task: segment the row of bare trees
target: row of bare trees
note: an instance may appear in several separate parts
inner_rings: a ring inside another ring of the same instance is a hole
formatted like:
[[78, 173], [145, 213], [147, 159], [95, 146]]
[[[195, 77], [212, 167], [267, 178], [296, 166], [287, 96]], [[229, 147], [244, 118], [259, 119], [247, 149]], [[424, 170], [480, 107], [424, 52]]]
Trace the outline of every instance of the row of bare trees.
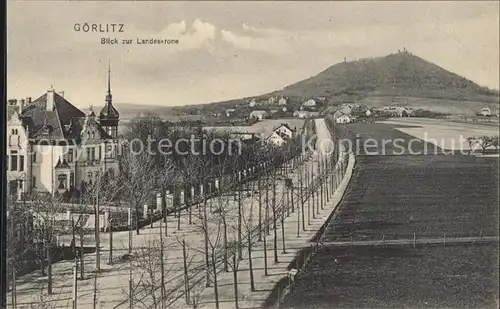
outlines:
[[[97, 298], [97, 274], [101, 267], [101, 216], [106, 205], [118, 203], [128, 209], [128, 225], [129, 284], [128, 293], [130, 308], [153, 303], [156, 308], [168, 308], [168, 299], [179, 287], [167, 288], [167, 275], [173, 271], [166, 264], [169, 248], [167, 219], [172, 213], [178, 217], [176, 229], [180, 230], [181, 215], [186, 212], [189, 224], [200, 230], [204, 240], [201, 248], [187, 243], [185, 239], [177, 239], [183, 249], [183, 293], [188, 303], [195, 307], [203, 286], [213, 286], [218, 308], [217, 275], [221, 267], [226, 271], [233, 270], [235, 281], [235, 293], [237, 294], [238, 263], [243, 259], [245, 248], [251, 262], [252, 246], [257, 241], [266, 241], [272, 225], [274, 237], [274, 257], [277, 262], [277, 231], [280, 224], [284, 234], [284, 217], [292, 211], [299, 210], [298, 202], [304, 198], [297, 193], [299, 187], [289, 186], [277, 196], [277, 182], [281, 179], [288, 179], [288, 173], [302, 164], [306, 157], [302, 154], [299, 137], [281, 148], [264, 146], [257, 144], [243, 145], [244, 149], [238, 155], [206, 156], [152, 156], [146, 153], [137, 155], [125, 150], [120, 157], [119, 175], [114, 175], [104, 172], [85, 188], [81, 199], [84, 206], [70, 218], [61, 221], [61, 217], [68, 209], [68, 205], [62, 202], [61, 197], [35, 193], [23, 197], [23, 202], [9, 202], [9, 218], [12, 223], [9, 232], [9, 266], [11, 271], [12, 303], [16, 308], [15, 283], [20, 261], [33, 254], [37, 258], [42, 275], [47, 275], [47, 294], [53, 294], [52, 260], [59, 235], [72, 235], [71, 250], [74, 261], [73, 308], [77, 308], [77, 279], [85, 279], [84, 247], [89, 231], [93, 232], [95, 241], [94, 306]], [[142, 219], [140, 215], [143, 205], [151, 202], [151, 192], [161, 192], [162, 204], [159, 211], [161, 238], [153, 240], [144, 249], [134, 250], [133, 229], [139, 234]], [[173, 208], [167, 210], [165, 192], [169, 189], [175, 193], [179, 184], [185, 189], [198, 187], [198, 200], [191, 195], [185, 206], [174, 201]], [[113, 232], [115, 225], [121, 224], [111, 215], [107, 223], [109, 235], [109, 263], [113, 264]], [[93, 230], [85, 226], [85, 215], [95, 215]], [[197, 252], [203, 255], [202, 263], [193, 262]], [[258, 212], [254, 211], [254, 195], [258, 195]], [[217, 190], [211, 185], [214, 178], [220, 180]], [[140, 279], [135, 278], [134, 269], [141, 269]], [[285, 251], [285, 238], [282, 234], [283, 247]], [[300, 180], [306, 179], [301, 171]], [[199, 284], [201, 274], [204, 284]], [[250, 286], [255, 289], [253, 278]], [[253, 276], [252, 265], [249, 276]], [[250, 210], [247, 202], [250, 197]], [[253, 219], [258, 214], [258, 220]]]

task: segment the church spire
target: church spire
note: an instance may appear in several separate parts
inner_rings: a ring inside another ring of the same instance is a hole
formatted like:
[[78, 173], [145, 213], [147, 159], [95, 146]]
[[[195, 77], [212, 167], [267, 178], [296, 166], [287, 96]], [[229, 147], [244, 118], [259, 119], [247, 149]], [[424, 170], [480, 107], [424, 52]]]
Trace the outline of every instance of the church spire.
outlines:
[[111, 73], [110, 66], [110, 60], [108, 63], [108, 88], [106, 97], [106, 101], [108, 104], [112, 104], [111, 84], [110, 79], [110, 71]]

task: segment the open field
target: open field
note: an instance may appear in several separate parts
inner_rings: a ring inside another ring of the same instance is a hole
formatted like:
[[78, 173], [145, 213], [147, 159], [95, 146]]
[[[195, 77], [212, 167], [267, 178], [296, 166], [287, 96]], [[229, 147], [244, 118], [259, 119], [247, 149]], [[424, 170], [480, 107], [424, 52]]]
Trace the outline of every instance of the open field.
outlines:
[[489, 136], [498, 135], [499, 126], [489, 124], [469, 123], [459, 122], [443, 119], [411, 118], [394, 118], [384, 121], [378, 123], [390, 125], [395, 129], [407, 134], [434, 144], [443, 149], [452, 150], [468, 150], [470, 148], [466, 140], [468, 137], [472, 137], [485, 135]]
[[385, 239], [413, 238], [413, 232], [418, 238], [431, 237], [443, 237], [443, 232], [449, 237], [479, 236], [481, 232], [486, 236], [498, 235], [498, 161], [493, 158], [480, 158], [465, 156], [360, 156], [353, 178], [339, 210], [328, 230], [326, 240], [349, 240], [351, 235], [356, 240], [380, 240], [385, 234]]
[[[463, 155], [393, 155], [393, 149], [389, 147], [388, 155], [359, 155], [352, 179], [341, 203], [326, 230], [323, 249], [313, 256], [310, 263], [299, 276], [291, 291], [285, 298], [281, 308], [498, 308], [498, 241], [492, 241], [486, 244], [453, 242], [444, 243], [440, 239], [460, 237], [499, 237], [498, 159]], [[361, 141], [371, 138], [377, 140], [396, 138], [403, 138], [405, 146], [413, 136], [401, 131], [410, 129], [411, 124], [378, 123], [372, 124], [356, 123], [344, 126], [350, 135], [358, 134]], [[427, 142], [422, 141], [412, 144], [414, 151], [422, 151]], [[352, 241], [354, 246], [336, 245], [332, 241]], [[415, 234], [417, 241], [414, 248], [412, 243]], [[375, 245], [366, 241], [376, 241]], [[401, 242], [390, 241], [396, 239]]]
[[325, 248], [314, 257], [306, 270], [301, 276], [280, 308], [420, 308], [498, 308], [498, 245], [440, 246], [400, 247], [356, 247], [352, 249]]
[[[435, 112], [452, 114], [457, 115], [466, 115], [473, 116], [483, 108], [487, 107], [490, 108], [498, 108], [498, 102], [497, 104], [490, 102], [483, 102], [463, 101], [447, 99], [420, 98], [414, 97], [396, 97], [398, 98], [397, 102], [393, 102], [393, 96], [371, 96], [361, 100], [360, 103], [369, 107], [381, 107], [393, 105], [403, 106], [415, 109], [421, 109]], [[491, 96], [487, 99], [491, 100]]]

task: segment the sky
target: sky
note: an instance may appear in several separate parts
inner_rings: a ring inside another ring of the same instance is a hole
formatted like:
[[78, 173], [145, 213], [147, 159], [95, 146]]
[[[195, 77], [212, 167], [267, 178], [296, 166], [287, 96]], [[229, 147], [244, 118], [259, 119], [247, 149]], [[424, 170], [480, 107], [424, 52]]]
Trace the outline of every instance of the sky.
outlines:
[[[86, 1], [7, 0], [7, 94], [9, 98], [38, 97], [52, 87], [57, 91], [64, 91], [66, 98], [78, 107], [103, 106], [107, 87], [108, 61], [111, 66], [111, 84], [114, 102], [169, 106], [206, 103], [257, 95], [280, 89], [287, 85], [312, 76], [336, 63], [370, 57], [385, 56], [405, 47], [414, 54], [482, 85], [499, 89], [499, 2], [404, 2], [267, 2], [263, 1], [239, 2]], [[75, 32], [75, 24], [123, 24], [123, 32]], [[135, 44], [137, 38], [177, 39], [180, 44], [166, 45], [143, 45]], [[134, 44], [102, 45], [102, 37], [133, 40]]]

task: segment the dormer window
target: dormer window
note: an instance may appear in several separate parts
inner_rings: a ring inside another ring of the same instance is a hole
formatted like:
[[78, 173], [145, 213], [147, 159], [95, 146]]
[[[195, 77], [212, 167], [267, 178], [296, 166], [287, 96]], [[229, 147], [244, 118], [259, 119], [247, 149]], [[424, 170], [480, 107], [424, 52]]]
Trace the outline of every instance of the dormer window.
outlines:
[[48, 135], [50, 133], [50, 129], [46, 126], [44, 126], [41, 131], [42, 134], [44, 135]]
[[92, 131], [91, 136], [92, 140], [93, 139], [95, 138], [95, 134], [94, 131]]
[[58, 189], [66, 189], [67, 185], [67, 175], [62, 174], [58, 176], [58, 180], [59, 184], [58, 185]]
[[90, 139], [90, 132], [87, 132], [87, 139]]

